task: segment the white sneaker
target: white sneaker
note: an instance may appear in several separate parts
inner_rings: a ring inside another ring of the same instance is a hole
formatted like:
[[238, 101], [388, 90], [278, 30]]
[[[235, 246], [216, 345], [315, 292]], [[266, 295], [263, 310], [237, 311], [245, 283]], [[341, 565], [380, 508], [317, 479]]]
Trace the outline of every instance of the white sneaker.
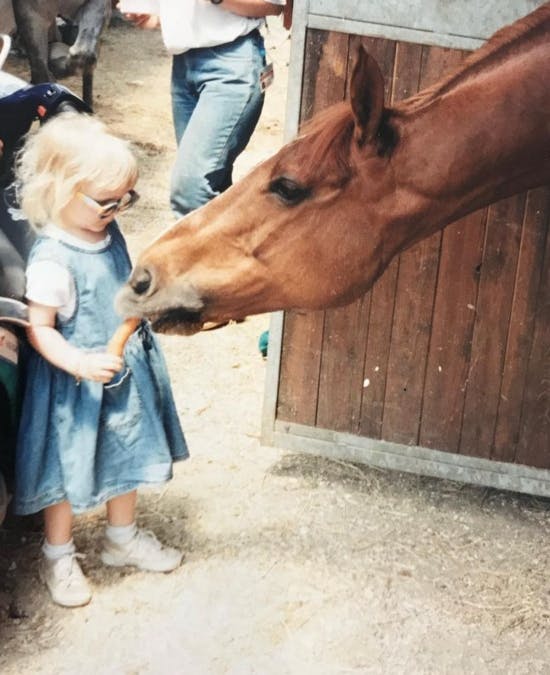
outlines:
[[55, 560], [51, 560], [43, 556], [39, 569], [40, 577], [47, 587], [54, 602], [65, 607], [76, 607], [88, 604], [92, 596], [90, 588], [77, 560], [83, 556], [74, 552], [65, 555]]
[[181, 564], [183, 553], [177, 549], [163, 546], [152, 532], [138, 529], [131, 541], [126, 544], [120, 545], [105, 537], [103, 550], [101, 556], [103, 563], [110, 566], [124, 566], [128, 565], [135, 566], [142, 570], [160, 572], [171, 572]]

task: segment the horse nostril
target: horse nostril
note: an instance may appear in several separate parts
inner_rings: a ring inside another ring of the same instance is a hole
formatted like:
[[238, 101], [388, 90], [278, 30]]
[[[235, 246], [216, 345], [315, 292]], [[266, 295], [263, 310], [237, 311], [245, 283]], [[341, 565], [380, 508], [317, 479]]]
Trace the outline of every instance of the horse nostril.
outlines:
[[131, 279], [130, 285], [134, 292], [138, 295], [143, 295], [147, 293], [150, 289], [152, 280], [152, 276], [150, 272], [147, 268], [143, 267], [139, 267], [135, 269]]

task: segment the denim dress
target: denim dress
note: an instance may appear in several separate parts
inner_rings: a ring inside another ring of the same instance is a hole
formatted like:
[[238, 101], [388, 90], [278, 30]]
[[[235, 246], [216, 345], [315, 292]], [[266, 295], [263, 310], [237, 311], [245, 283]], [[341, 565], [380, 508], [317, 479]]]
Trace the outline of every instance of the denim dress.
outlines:
[[[13, 507], [16, 514], [30, 514], [65, 500], [69, 501], [75, 514], [84, 511], [144, 484], [159, 484], [172, 478], [172, 462], [188, 457], [187, 446], [179, 423], [164, 358], [147, 322], [143, 322], [130, 338], [124, 351], [124, 369], [108, 385], [83, 379], [79, 384], [73, 376], [49, 363], [34, 350], [30, 350], [16, 456], [16, 486]], [[113, 297], [129, 276], [131, 265], [125, 242], [116, 224], [108, 225], [110, 240], [102, 249], [86, 250], [48, 236], [40, 236], [31, 250], [29, 261], [52, 260], [66, 267], [73, 277], [76, 291], [76, 309], [68, 320], [57, 317], [56, 328], [68, 342], [84, 350], [105, 351], [105, 345], [121, 321], [113, 307]]]

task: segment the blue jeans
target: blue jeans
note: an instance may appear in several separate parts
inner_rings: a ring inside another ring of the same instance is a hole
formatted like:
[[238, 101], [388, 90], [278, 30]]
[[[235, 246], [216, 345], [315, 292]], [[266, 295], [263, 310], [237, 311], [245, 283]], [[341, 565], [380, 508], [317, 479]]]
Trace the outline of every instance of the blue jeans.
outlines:
[[265, 50], [262, 36], [255, 30], [231, 43], [214, 47], [195, 49], [173, 57], [171, 93], [174, 125], [178, 147], [171, 183], [171, 206], [176, 215], [184, 215], [206, 203], [232, 185], [232, 173], [234, 161], [246, 146], [256, 126], [262, 109], [264, 96], [260, 88], [260, 73], [265, 64]]

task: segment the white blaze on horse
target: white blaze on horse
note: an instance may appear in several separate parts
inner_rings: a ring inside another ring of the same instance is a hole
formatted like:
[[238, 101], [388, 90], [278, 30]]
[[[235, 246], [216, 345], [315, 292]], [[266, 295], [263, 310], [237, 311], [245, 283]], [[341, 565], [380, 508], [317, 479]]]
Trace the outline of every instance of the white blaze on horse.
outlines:
[[300, 135], [232, 188], [171, 227], [143, 252], [129, 282], [118, 297], [118, 307], [125, 316], [150, 317], [156, 330], [187, 334], [198, 330], [203, 322], [237, 318], [255, 313], [294, 308], [321, 309], [350, 302], [368, 290], [398, 253], [457, 219], [497, 200], [550, 182], [550, 2], [534, 12], [495, 34], [485, 45], [468, 57], [458, 70], [424, 91], [387, 109], [384, 105], [384, 82], [376, 62], [361, 49], [351, 80], [351, 101], [331, 107], [305, 127]]

